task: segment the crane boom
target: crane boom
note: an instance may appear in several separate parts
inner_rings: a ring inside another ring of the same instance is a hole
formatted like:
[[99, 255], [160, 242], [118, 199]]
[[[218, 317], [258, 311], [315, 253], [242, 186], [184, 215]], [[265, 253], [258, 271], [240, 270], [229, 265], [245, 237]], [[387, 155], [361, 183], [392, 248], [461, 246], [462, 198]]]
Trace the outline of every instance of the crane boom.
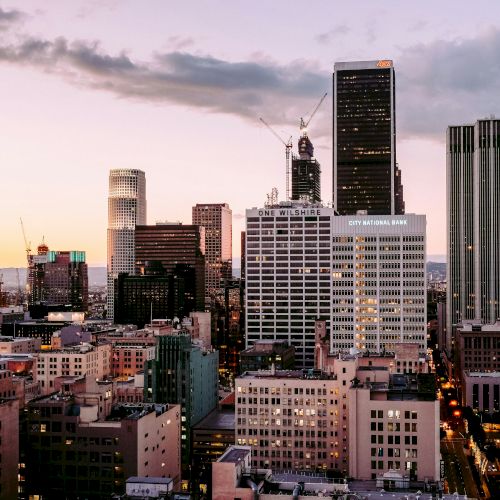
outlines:
[[293, 146], [292, 139], [291, 135], [286, 143], [279, 134], [261, 117], [259, 119], [270, 131], [285, 147], [286, 171], [286, 200], [288, 201], [290, 198], [290, 152]]
[[300, 119], [300, 128], [301, 132], [306, 132], [308, 126], [314, 116], [323, 102], [327, 96], [326, 92], [322, 97], [319, 102], [313, 110], [307, 122], [304, 122], [303, 118]]

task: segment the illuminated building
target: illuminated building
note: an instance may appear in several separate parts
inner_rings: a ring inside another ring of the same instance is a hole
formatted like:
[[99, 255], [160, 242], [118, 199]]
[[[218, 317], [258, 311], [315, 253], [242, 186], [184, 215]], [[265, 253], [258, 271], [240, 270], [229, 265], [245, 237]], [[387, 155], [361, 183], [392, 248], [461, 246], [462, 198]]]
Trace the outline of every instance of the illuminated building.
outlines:
[[500, 120], [492, 119], [478, 120], [475, 125], [450, 126], [447, 131], [447, 192], [448, 234], [447, 247], [448, 251], [447, 266], [447, 352], [451, 354], [455, 325], [473, 320], [487, 324], [493, 324], [500, 316], [500, 248], [499, 244], [500, 220], [500, 203], [498, 197], [500, 189], [500, 166], [498, 159], [500, 152]]
[[400, 174], [396, 161], [395, 90], [395, 76], [392, 60], [381, 61], [335, 62], [333, 80], [333, 201], [335, 210], [341, 215], [354, 215], [360, 209], [374, 215], [404, 214], [403, 191]]
[[37, 306], [35, 305], [68, 307], [73, 311], [88, 311], [88, 269], [85, 252], [81, 251], [50, 251], [47, 245], [43, 244], [38, 247], [37, 255], [29, 255], [28, 282], [29, 293], [28, 302], [29, 306]]
[[114, 320], [114, 285], [119, 273], [127, 273], [131, 275], [135, 274], [135, 225], [146, 225], [146, 184], [145, 173], [140, 170], [116, 169], [110, 171], [109, 180], [108, 215], [107, 246], [107, 319]]
[[418, 343], [421, 351], [425, 351], [426, 315], [425, 235], [425, 216], [414, 215], [398, 216], [336, 216], [334, 210], [317, 205], [282, 202], [280, 206], [247, 210], [246, 241], [246, 303], [245, 308], [247, 347], [258, 339], [274, 339], [284, 341], [295, 347], [297, 367], [312, 367], [314, 360], [314, 327], [316, 318], [325, 318], [332, 352], [347, 351], [351, 348], [374, 351], [392, 351], [396, 342]]
[[291, 177], [292, 181], [291, 199], [299, 201], [307, 201], [314, 203], [321, 201], [321, 192], [320, 177], [321, 171], [319, 162], [314, 157], [314, 147], [305, 132], [299, 140], [298, 145], [299, 156], [293, 156], [292, 161]]
[[193, 225], [161, 223], [154, 225], [136, 226], [135, 235], [136, 267], [136, 274], [141, 275], [147, 261], [157, 261], [161, 263], [167, 276], [176, 276], [183, 279], [183, 301], [185, 309], [166, 316], [155, 316], [160, 317], [186, 316], [192, 311], [203, 311], [205, 303], [205, 228]]
[[211, 349], [205, 349], [194, 343], [191, 335], [181, 331], [175, 331], [170, 334], [161, 335], [157, 337], [157, 347], [155, 359], [147, 361], [145, 367], [144, 387], [145, 400], [149, 402], [176, 404], [181, 404], [181, 413], [182, 419], [181, 432], [183, 479], [189, 479], [189, 469], [191, 462], [191, 427], [216, 408], [218, 401], [218, 352]]
[[95, 387], [86, 387], [80, 391], [70, 389], [72, 384], [64, 382], [60, 392], [30, 402], [27, 409], [27, 417], [25, 453], [26, 495], [47, 498], [76, 498], [80, 496], [87, 498], [106, 498], [112, 495], [125, 493], [125, 481], [132, 476], [170, 477], [178, 488], [180, 481], [180, 409], [178, 405], [124, 403], [112, 405], [113, 391], [111, 382], [100, 384]]
[[354, 216], [336, 217], [332, 219], [332, 281], [331, 352], [341, 351], [354, 347], [363, 351], [394, 352], [396, 343], [417, 343], [422, 354], [426, 349], [427, 302], [425, 265], [426, 261], [426, 216], [409, 214], [397, 216]]
[[228, 204], [224, 203], [214, 204], [198, 204], [192, 208], [192, 223], [205, 228], [205, 295], [208, 300], [217, 290], [223, 287], [223, 281], [232, 279], [232, 212]]

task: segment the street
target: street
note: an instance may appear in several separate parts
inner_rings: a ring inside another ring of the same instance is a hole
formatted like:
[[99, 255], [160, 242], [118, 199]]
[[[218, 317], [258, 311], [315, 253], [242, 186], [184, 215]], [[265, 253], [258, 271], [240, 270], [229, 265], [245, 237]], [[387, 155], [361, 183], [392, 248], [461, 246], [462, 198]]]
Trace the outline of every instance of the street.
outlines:
[[458, 432], [448, 431], [447, 436], [441, 442], [441, 452], [445, 467], [445, 479], [449, 493], [454, 493], [465, 494], [470, 498], [479, 498], [478, 491], [470, 469], [468, 461], [463, 448], [465, 441]]

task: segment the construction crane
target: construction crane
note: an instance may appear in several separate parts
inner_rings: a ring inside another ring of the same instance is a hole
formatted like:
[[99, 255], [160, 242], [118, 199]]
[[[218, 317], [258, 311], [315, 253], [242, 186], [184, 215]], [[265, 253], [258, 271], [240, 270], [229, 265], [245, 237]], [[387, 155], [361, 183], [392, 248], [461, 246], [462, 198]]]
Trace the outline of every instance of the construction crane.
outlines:
[[310, 116], [306, 123], [302, 117], [300, 119], [300, 130], [302, 135], [307, 135], [307, 128], [312, 119], [325, 99], [327, 95], [327, 93], [325, 93], [322, 97], [319, 102], [313, 110], [310, 115]]
[[[31, 244], [27, 239], [23, 222], [21, 217], [20, 216], [20, 221], [24, 240], [25, 246], [26, 255], [27, 263], [26, 286], [25, 285], [26, 293], [26, 298], [28, 298], [29, 297], [31, 292], [29, 279], [30, 271], [29, 271], [31, 264], [30, 253], [31, 255]], [[19, 275], [18, 277], [18, 282], [19, 280]]]
[[290, 160], [291, 150], [293, 146], [292, 139], [291, 135], [286, 143], [279, 134], [261, 117], [259, 119], [271, 132], [285, 147], [286, 167], [286, 201], [290, 200], [290, 187], [289, 189], [290, 183]]

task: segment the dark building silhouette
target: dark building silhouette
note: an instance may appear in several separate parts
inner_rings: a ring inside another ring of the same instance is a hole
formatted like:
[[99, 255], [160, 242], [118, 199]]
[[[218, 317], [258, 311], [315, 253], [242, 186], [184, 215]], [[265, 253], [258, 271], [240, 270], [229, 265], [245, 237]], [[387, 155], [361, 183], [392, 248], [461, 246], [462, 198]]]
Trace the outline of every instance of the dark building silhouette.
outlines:
[[[193, 311], [203, 311], [205, 304], [205, 232], [204, 228], [194, 225], [159, 223], [157, 225], [135, 226], [136, 275], [144, 275], [144, 268], [147, 261], [158, 261], [163, 267], [166, 276], [170, 277], [177, 290], [183, 289], [183, 298], [178, 294], [173, 296], [172, 300], [182, 301], [182, 312], [186, 315]], [[178, 306], [174, 306], [177, 310], [181, 310], [180, 301]]]
[[321, 171], [319, 162], [314, 157], [314, 147], [306, 133], [304, 133], [298, 142], [298, 146], [299, 156], [293, 156], [292, 161], [292, 169], [291, 173], [292, 181], [292, 200], [309, 201], [313, 203], [321, 201], [321, 194], [320, 175]]
[[333, 80], [333, 206], [340, 215], [352, 215], [361, 210], [373, 215], [404, 214], [403, 190], [400, 173], [396, 161], [395, 90], [395, 75], [392, 61], [388, 60], [335, 63]]

